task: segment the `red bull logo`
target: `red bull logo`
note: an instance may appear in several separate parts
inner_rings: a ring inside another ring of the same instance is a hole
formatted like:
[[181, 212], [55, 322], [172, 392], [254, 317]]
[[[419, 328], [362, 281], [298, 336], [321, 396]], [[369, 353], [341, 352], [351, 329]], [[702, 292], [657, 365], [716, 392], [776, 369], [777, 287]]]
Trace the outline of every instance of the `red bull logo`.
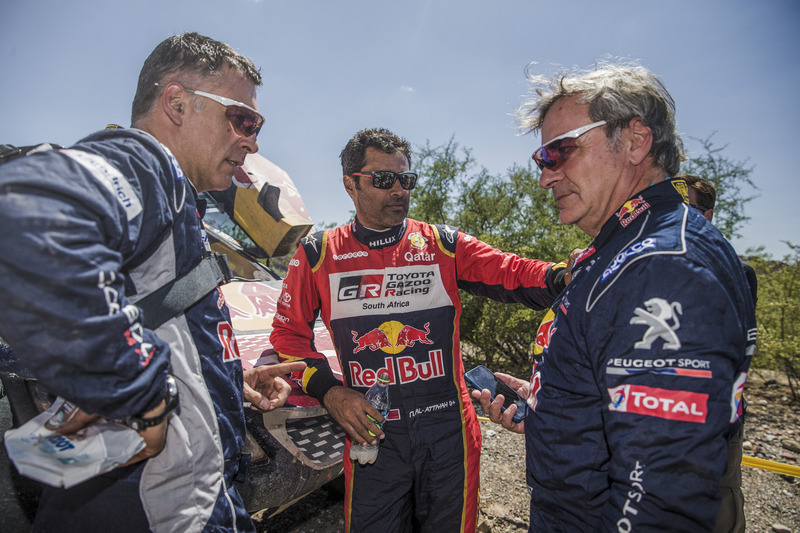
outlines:
[[429, 360], [425, 362], [417, 362], [413, 357], [409, 356], [398, 357], [396, 360], [398, 368], [398, 377], [401, 384], [408, 383], [419, 380], [426, 381], [438, 377], [444, 376], [443, 354], [441, 350], [433, 350], [428, 352]]
[[419, 329], [409, 325], [405, 325], [397, 321], [388, 321], [360, 336], [357, 331], [352, 331], [354, 346], [353, 354], [357, 353], [368, 348], [372, 351], [382, 350], [387, 353], [395, 354], [401, 352], [407, 347], [413, 347], [418, 343], [430, 345], [434, 343], [429, 338], [430, 333], [429, 322], [424, 324], [423, 329]]
[[357, 344], [353, 352], [353, 353], [357, 353], [367, 348], [373, 351], [383, 348], [393, 346], [385, 332], [381, 328], [376, 328], [359, 337], [356, 331], [351, 331], [353, 338], [353, 342]]
[[624, 204], [616, 214], [622, 226], [625, 227], [638, 217], [643, 212], [650, 208], [649, 203], [640, 196], [639, 197], [628, 201]]
[[551, 336], [557, 329], [553, 327], [554, 325], [555, 313], [549, 308], [537, 331], [536, 340], [534, 347], [534, 354], [537, 355], [542, 353], [545, 349], [549, 347]]
[[223, 352], [223, 361], [226, 362], [240, 359], [240, 354], [233, 328], [228, 322], [224, 321], [217, 324], [217, 331], [220, 343], [221, 343]]
[[413, 347], [417, 341], [424, 344], [433, 344], [433, 343], [428, 336], [430, 334], [429, 323], [427, 323], [423, 326], [424, 330], [421, 330], [408, 325], [403, 326], [398, 335], [395, 346], [404, 346]]
[[405, 384], [420, 380], [425, 381], [445, 376], [443, 356], [442, 350], [430, 350], [428, 354], [428, 360], [418, 361], [413, 356], [389, 357], [384, 358], [384, 366], [376, 370], [365, 368], [357, 361], [350, 361], [349, 368], [352, 386], [357, 387], [368, 387], [375, 383], [378, 374], [385, 370], [389, 375], [389, 384]]
[[389, 376], [389, 384], [397, 384], [395, 369], [392, 356], [384, 358], [384, 366], [376, 370], [368, 369], [363, 368], [359, 362], [355, 361], [350, 361], [349, 366], [352, 386], [358, 386], [369, 387], [375, 383], [379, 374], [383, 371], [387, 372]]

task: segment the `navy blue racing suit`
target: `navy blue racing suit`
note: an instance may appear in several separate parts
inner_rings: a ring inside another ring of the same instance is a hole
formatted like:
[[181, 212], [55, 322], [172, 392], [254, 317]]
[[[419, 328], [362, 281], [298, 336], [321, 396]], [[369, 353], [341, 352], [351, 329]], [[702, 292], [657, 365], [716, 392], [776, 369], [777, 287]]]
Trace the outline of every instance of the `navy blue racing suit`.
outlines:
[[172, 154], [148, 133], [133, 129], [101, 131], [68, 148], [24, 157], [0, 167], [0, 260], [0, 334], [46, 390], [70, 400], [85, 411], [118, 420], [153, 409], [164, 397], [167, 371], [176, 376], [182, 410], [171, 415], [165, 449], [154, 458], [98, 477], [70, 489], [45, 488], [36, 523], [39, 530], [142, 530], [143, 525], [158, 530], [254, 530], [233, 483], [245, 437], [241, 367], [226, 306], [219, 291], [213, 291], [191, 307], [153, 331], [143, 328], [137, 301], [171, 280], [186, 273], [202, 259], [206, 249], [195, 192]]
[[755, 344], [756, 331], [752, 298], [738, 256], [717, 229], [684, 203], [686, 184], [680, 180], [668, 180], [645, 189], [625, 203], [576, 262], [571, 282], [549, 311], [538, 331], [526, 421], [527, 482], [531, 493], [530, 530], [553, 532], [602, 531], [712, 531], [720, 503], [720, 483], [728, 457], [728, 440], [740, 427], [742, 389]]

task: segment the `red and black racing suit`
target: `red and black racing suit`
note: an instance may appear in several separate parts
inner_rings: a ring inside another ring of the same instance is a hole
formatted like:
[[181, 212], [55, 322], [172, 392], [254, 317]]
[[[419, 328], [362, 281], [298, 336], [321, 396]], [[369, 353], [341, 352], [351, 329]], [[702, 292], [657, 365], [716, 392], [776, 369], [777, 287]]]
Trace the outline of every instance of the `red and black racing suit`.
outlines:
[[304, 360], [309, 367], [294, 377], [304, 390], [321, 401], [331, 387], [342, 384], [333, 375], [323, 355], [314, 349], [312, 326], [318, 314], [330, 330], [347, 385], [365, 393], [381, 368], [390, 372], [390, 410], [376, 463], [357, 469], [349, 459], [350, 438], [346, 443], [344, 462], [346, 481], [345, 518], [347, 531], [403, 531], [412, 530], [448, 532], [475, 531], [478, 507], [480, 430], [464, 379], [459, 339], [460, 289], [503, 302], [517, 302], [539, 309], [549, 306], [564, 286], [564, 266], [506, 254], [452, 228], [407, 219], [400, 225], [384, 232], [372, 232], [357, 223], [310, 235], [292, 259], [277, 310], [271, 341], [282, 360]]

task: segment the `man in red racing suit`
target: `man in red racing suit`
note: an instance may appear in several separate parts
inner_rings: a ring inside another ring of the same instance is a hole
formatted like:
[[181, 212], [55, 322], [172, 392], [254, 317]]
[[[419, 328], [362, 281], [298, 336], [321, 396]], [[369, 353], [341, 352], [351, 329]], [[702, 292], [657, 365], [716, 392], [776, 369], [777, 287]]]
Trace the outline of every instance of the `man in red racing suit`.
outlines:
[[[479, 475], [480, 428], [466, 388], [459, 341], [460, 289], [503, 302], [518, 302], [539, 310], [549, 305], [564, 286], [564, 266], [509, 255], [446, 225], [436, 226], [406, 218], [408, 193], [415, 181], [400, 181], [410, 176], [407, 143], [382, 129], [358, 132], [342, 153], [345, 186], [356, 204], [356, 220], [348, 225], [308, 236], [291, 261], [278, 306], [271, 341], [283, 360], [305, 360], [308, 369], [293, 376], [306, 392], [322, 401], [348, 433], [344, 458], [346, 484], [345, 513], [346, 531], [475, 531], [477, 519]], [[382, 436], [366, 416], [382, 417], [363, 400], [363, 394], [384, 368], [390, 374], [390, 408], [376, 463], [357, 467], [349, 458], [350, 445], [370, 439], [368, 429]], [[323, 355], [315, 350], [312, 325], [319, 314], [332, 335], [348, 390], [334, 377]], [[395, 180], [385, 189], [386, 170]], [[361, 157], [352, 162], [352, 152], [360, 148]], [[362, 178], [356, 189], [352, 173]]]

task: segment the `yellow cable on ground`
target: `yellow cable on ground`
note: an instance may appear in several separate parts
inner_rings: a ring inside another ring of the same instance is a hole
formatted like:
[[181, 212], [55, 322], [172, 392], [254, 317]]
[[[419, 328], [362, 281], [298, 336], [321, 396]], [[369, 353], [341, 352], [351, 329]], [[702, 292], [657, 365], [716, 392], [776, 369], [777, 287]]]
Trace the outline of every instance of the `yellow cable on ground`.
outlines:
[[800, 478], [800, 467], [747, 456], [742, 456], [742, 465], [783, 474]]
[[[774, 472], [781, 474], [792, 476], [800, 478], [800, 467], [752, 457], [748, 456], [743, 456], [741, 465]], [[480, 417], [479, 415], [478, 420], [490, 422], [489, 417]]]

